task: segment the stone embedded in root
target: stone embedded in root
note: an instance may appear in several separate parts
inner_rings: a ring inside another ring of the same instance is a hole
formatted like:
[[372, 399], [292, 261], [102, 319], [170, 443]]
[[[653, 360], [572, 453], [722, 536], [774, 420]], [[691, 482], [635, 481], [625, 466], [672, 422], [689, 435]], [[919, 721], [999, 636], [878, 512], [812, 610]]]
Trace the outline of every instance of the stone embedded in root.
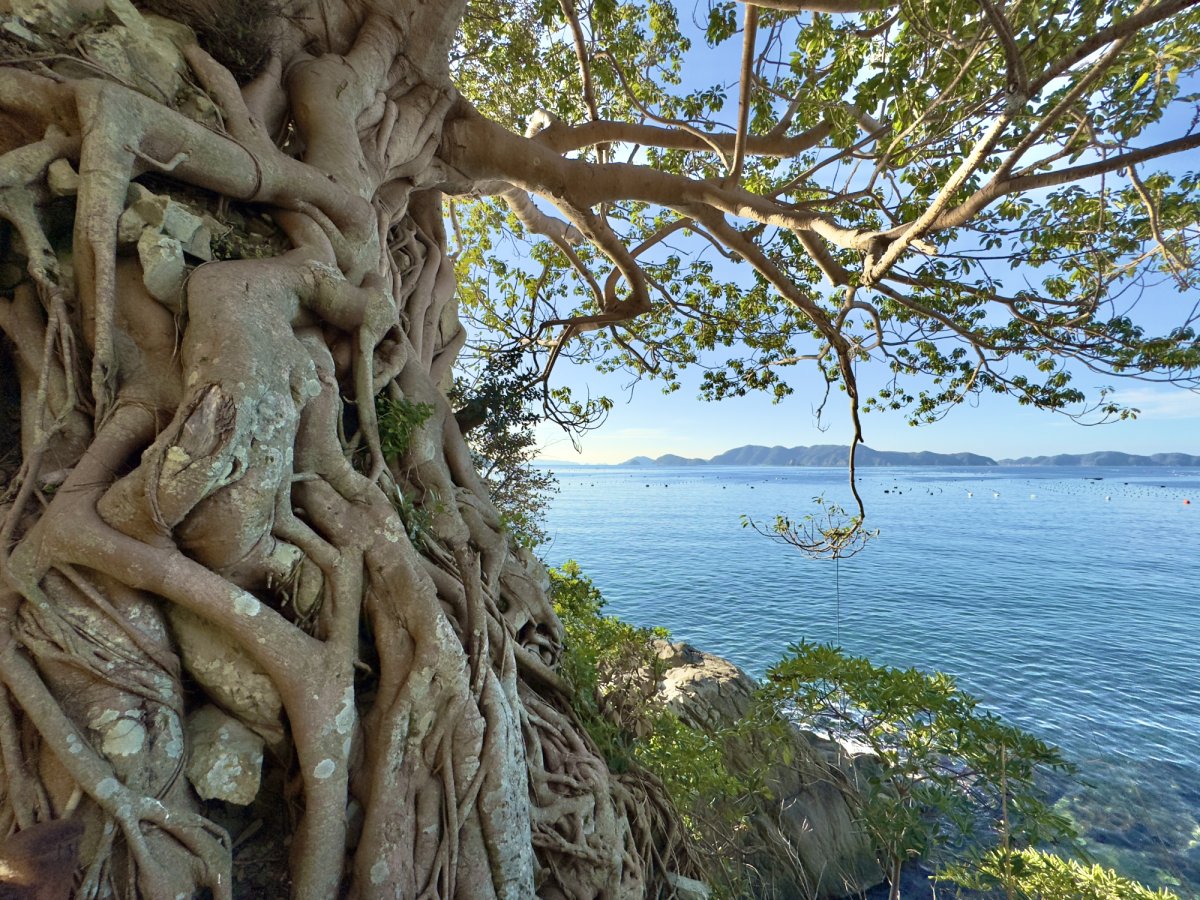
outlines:
[[138, 257], [143, 269], [143, 281], [148, 292], [166, 307], [176, 313], [183, 312], [182, 296], [186, 271], [182, 243], [172, 238], [146, 229], [137, 242]]
[[77, 194], [81, 178], [67, 159], [60, 159], [52, 162], [47, 171], [47, 184], [52, 195], [56, 197], [73, 196]]
[[130, 27], [124, 24], [86, 28], [72, 42], [85, 62], [81, 64], [71, 59], [60, 60], [52, 67], [61, 75], [94, 77], [107, 74], [114, 82], [131, 86], [157, 101], [173, 105], [185, 86], [188, 69], [179, 48], [194, 41], [194, 36], [186, 26], [155, 16], [139, 17], [145, 25]]
[[168, 616], [179, 644], [179, 652], [185, 668], [212, 699], [273, 746], [281, 745], [285, 734], [282, 719], [282, 700], [272, 681], [225, 632], [196, 615], [173, 605], [168, 610]]
[[130, 710], [124, 713], [108, 708], [88, 723], [91, 728], [102, 735], [101, 750], [107, 757], [122, 756], [130, 757], [139, 754], [145, 745], [147, 736], [145, 728], [142, 724], [137, 710]]
[[127, 205], [118, 220], [118, 246], [139, 244], [148, 231], [177, 241], [187, 254], [206, 261], [212, 259], [211, 246], [213, 227], [220, 227], [218, 222], [206, 213], [196, 211], [169, 195], [153, 193], [143, 185], [133, 182], [127, 193]]
[[264, 743], [261, 737], [215, 706], [206, 705], [189, 716], [186, 731], [190, 750], [186, 770], [187, 777], [200, 797], [205, 800], [221, 800], [240, 805], [248, 805], [256, 798], [260, 785]]

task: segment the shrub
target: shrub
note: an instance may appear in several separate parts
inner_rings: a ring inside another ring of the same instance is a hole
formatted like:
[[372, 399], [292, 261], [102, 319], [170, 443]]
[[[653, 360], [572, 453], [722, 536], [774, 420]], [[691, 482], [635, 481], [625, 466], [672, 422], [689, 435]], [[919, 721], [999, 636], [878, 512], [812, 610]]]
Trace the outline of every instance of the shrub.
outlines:
[[1001, 890], [1020, 900], [1178, 900], [1176, 895], [1165, 889], [1153, 891], [1102, 866], [1084, 863], [1040, 850], [1027, 848], [1006, 854], [1001, 850], [990, 851], [973, 869], [958, 868], [950, 870], [946, 875], [961, 885], [979, 890]]
[[1138, 900], [1173, 896], [1165, 892], [1153, 893], [1107, 869], [1075, 862], [1035, 848], [1060, 846], [1074, 853], [1075, 832], [1068, 819], [1054, 812], [1039, 785], [1039, 775], [1050, 770], [1074, 773], [1059, 750], [987, 712], [948, 675], [878, 666], [829, 646], [800, 643], [768, 671], [761, 697], [782, 713], [799, 717], [808, 729], [825, 733], [833, 740], [864, 743], [878, 763], [868, 768], [862, 819], [886, 859], [893, 900], [900, 897], [900, 865], [921, 856], [942, 868], [941, 876], [968, 887], [1002, 888], [1008, 900]]
[[388, 458], [397, 458], [402, 456], [408, 449], [414, 435], [434, 412], [434, 407], [427, 403], [415, 403], [405, 398], [394, 399], [381, 396], [376, 399], [376, 408], [381, 447]]
[[654, 642], [670, 637], [663, 628], [639, 628], [602, 612], [607, 602], [573, 560], [551, 572], [554, 606], [565, 628], [565, 644], [560, 670], [574, 688], [573, 707], [614, 772], [624, 772], [639, 766], [660, 778], [676, 806], [687, 818], [695, 804], [745, 793], [746, 782], [730, 773], [724, 757], [722, 735], [712, 735], [687, 727], [658, 700], [658, 685], [665, 669]]

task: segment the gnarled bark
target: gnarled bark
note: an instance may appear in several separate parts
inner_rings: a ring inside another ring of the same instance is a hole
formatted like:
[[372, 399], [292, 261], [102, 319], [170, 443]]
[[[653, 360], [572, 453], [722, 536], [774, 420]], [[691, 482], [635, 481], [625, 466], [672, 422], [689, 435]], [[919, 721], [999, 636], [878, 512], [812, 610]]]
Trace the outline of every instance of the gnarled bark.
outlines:
[[[534, 558], [512, 548], [473, 468], [443, 388], [464, 334], [455, 313], [454, 275], [445, 247], [439, 191], [448, 183], [438, 158], [447, 117], [458, 101], [445, 67], [462, 3], [305, 4], [262, 23], [272, 56], [243, 85], [200, 44], [188, 22], [203, 33], [240, 3], [150, 3], [175, 18], [158, 18], [123, 1], [65, 3], [31, 26], [53, 50], [0, 67], [0, 213], [7, 238], [6, 260], [22, 268], [0, 299], [4, 417], [20, 416], [20, 445], [0, 447], [8, 491], [0, 505], [0, 831], [32, 834], [67, 820], [82, 836], [70, 862], [78, 896], [187, 897], [206, 887], [217, 899], [254, 893], [237, 855], [291, 842], [286, 865], [293, 895], [303, 897], [640, 897], [659, 888], [658, 848], [635, 784], [622, 784], [608, 770], [565, 706], [555, 666], [562, 636]], [[250, 837], [250, 816], [215, 801], [246, 798], [248, 756], [211, 750], [223, 723], [265, 751], [264, 786], [287, 832]], [[409, 447], [382, 448], [376, 424], [376, 396], [428, 403], [434, 410]], [[198, 796], [186, 773], [190, 746], [202, 730], [215, 760], [228, 767], [228, 793], [213, 776]]]

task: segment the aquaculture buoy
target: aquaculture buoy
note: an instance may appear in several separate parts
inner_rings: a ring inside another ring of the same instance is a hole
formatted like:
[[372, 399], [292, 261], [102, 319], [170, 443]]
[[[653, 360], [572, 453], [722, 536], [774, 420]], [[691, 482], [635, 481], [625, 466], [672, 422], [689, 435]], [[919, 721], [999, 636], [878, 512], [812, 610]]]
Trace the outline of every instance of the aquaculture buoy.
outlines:
[[1191, 502], [1190, 499], [1184, 499], [1183, 503], [1185, 504], [1183, 505], [1190, 505]]

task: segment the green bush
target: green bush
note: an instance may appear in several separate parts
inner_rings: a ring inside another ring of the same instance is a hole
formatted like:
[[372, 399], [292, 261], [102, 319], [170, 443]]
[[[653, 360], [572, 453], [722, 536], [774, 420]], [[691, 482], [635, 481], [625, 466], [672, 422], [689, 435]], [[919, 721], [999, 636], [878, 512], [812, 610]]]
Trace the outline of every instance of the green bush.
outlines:
[[1104, 867], [1080, 862], [1040, 850], [1027, 848], [1006, 854], [1001, 850], [989, 852], [973, 869], [952, 869], [946, 874], [956, 883], [979, 890], [1008, 891], [1008, 896], [1022, 900], [1178, 900], [1177, 895], [1165, 889], [1153, 891]]
[[376, 409], [381, 446], [385, 456], [390, 459], [401, 457], [408, 449], [413, 436], [434, 412], [434, 407], [427, 403], [415, 403], [405, 398], [394, 399], [381, 396], [376, 398]]
[[565, 628], [565, 645], [560, 670], [574, 688], [573, 707], [614, 772], [623, 772], [639, 766], [660, 778], [676, 806], [687, 818], [696, 803], [746, 793], [746, 782], [730, 773], [724, 757], [722, 735], [711, 735], [687, 727], [657, 699], [658, 685], [665, 669], [654, 642], [670, 637], [664, 628], [639, 628], [602, 612], [607, 602], [573, 560], [550, 572], [555, 610]]
[[520, 546], [532, 549], [545, 542], [544, 514], [557, 483], [552, 473], [533, 464], [539, 448], [536, 426], [547, 418], [540, 402], [542, 389], [535, 372], [524, 368], [525, 356], [519, 350], [492, 354], [474, 361], [474, 365], [455, 379], [449, 398], [475, 464], [512, 539]]
[[899, 867], [907, 860], [921, 858], [939, 867], [941, 877], [969, 887], [1000, 891], [1009, 900], [1137, 900], [1172, 897], [1166, 891], [1154, 893], [1102, 867], [1085, 865], [1035, 848], [1050, 846], [1076, 853], [1074, 830], [1069, 820], [1053, 811], [1040, 786], [1039, 776], [1046, 771], [1074, 772], [1059, 750], [986, 711], [948, 675], [878, 666], [829, 646], [801, 642], [769, 671], [760, 696], [781, 714], [798, 718], [806, 729], [865, 745], [878, 763], [868, 768], [862, 821], [882, 852], [892, 885], [891, 898], [899, 898]]

